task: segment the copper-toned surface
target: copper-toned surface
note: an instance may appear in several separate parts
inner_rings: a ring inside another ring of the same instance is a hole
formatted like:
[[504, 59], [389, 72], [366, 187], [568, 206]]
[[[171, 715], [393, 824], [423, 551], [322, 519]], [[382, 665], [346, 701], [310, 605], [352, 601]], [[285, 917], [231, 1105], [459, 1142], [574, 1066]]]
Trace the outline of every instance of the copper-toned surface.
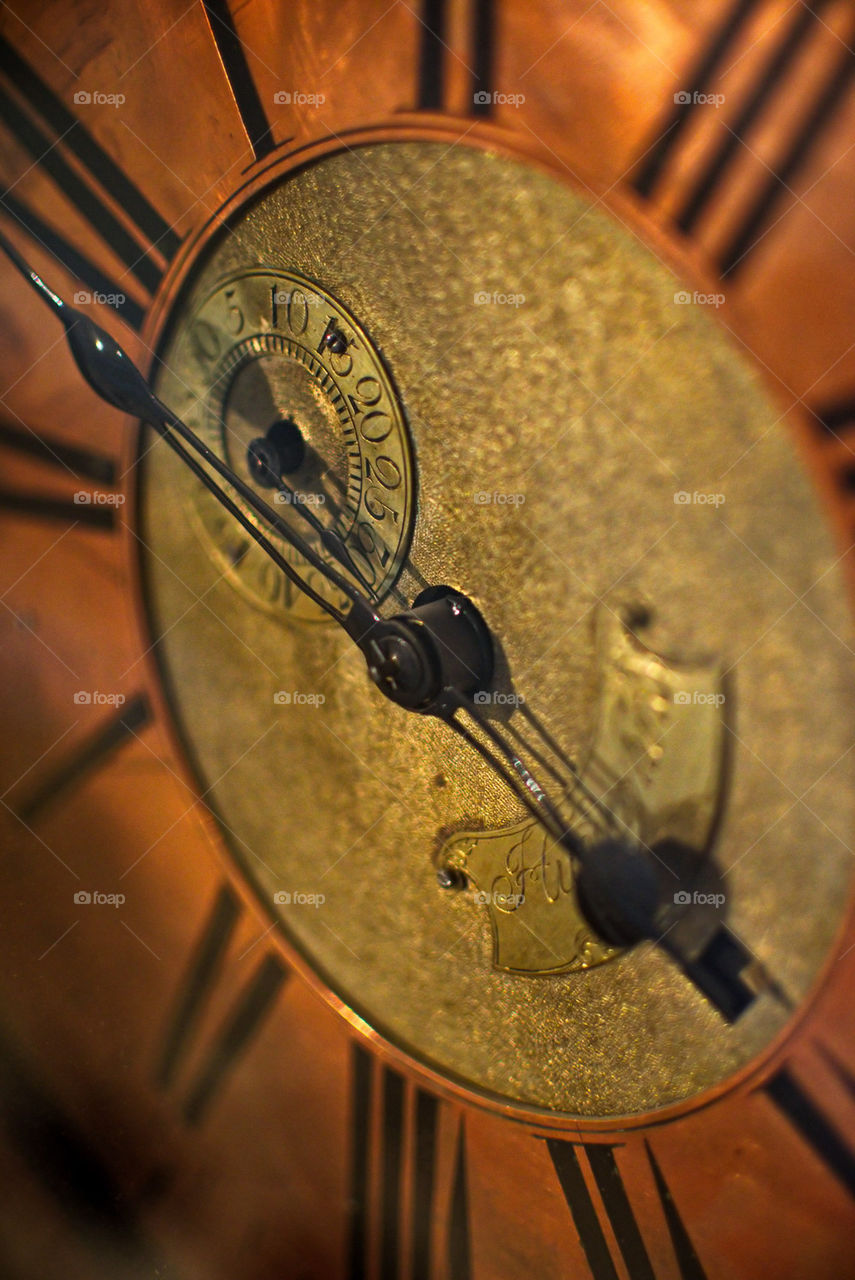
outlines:
[[[259, 911], [197, 791], [159, 677], [140, 590], [135, 433], [80, 385], [56, 326], [20, 279], [4, 268], [0, 341], [2, 492], [1, 654], [4, 690], [0, 1096], [2, 1110], [0, 1264], [10, 1278], [171, 1276], [239, 1280], [376, 1277], [575, 1280], [592, 1276], [822, 1279], [851, 1276], [855, 1183], [855, 1056], [851, 988], [855, 975], [855, 932], [842, 885], [833, 911], [813, 907], [829, 945], [792, 1018], [757, 1057], [699, 1096], [653, 1115], [568, 1121], [476, 1095], [390, 1044], [339, 999]], [[837, 537], [839, 574], [852, 581], [853, 312], [855, 308], [852, 5], [829, 0], [817, 18], [781, 0], [581, 4], [304, 4], [184, 5], [161, 0], [151, 7], [54, 3], [1, 11], [3, 228], [56, 289], [123, 294], [119, 308], [84, 302], [143, 363], [212, 229], [292, 153], [310, 160], [367, 141], [457, 140], [558, 173], [641, 239], [695, 294], [725, 294], [715, 316], [778, 408], [768, 432], [795, 442]], [[816, 762], [823, 725], [804, 738], [787, 715], [771, 726], [804, 767], [777, 815], [780, 828], [810, 818], [816, 864], [851, 847], [851, 833], [828, 817]], [[813, 605], [813, 583], [792, 581], [781, 614]], [[828, 709], [828, 738], [852, 746], [842, 706]], [[830, 790], [843, 812], [851, 790], [845, 753]], [[473, 113], [479, 84], [499, 95], [489, 114]], [[148, 213], [110, 165], [124, 172], [152, 206]]]

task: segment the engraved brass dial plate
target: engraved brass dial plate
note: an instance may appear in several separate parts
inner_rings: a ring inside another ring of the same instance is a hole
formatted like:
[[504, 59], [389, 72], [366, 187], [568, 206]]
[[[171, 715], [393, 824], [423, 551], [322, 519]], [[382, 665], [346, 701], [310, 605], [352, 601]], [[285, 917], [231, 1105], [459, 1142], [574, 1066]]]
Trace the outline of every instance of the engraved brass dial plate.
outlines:
[[[600, 689], [595, 617], [619, 597], [650, 608], [644, 643], [653, 653], [726, 676], [729, 774], [715, 851], [727, 876], [729, 924], [795, 1004], [815, 982], [842, 921], [851, 873], [852, 792], [846, 755], [853, 697], [850, 629], [831, 542], [814, 495], [757, 374], [717, 322], [712, 304], [684, 302], [685, 281], [610, 214], [553, 177], [507, 158], [459, 145], [402, 142], [364, 146], [279, 175], [210, 247], [170, 319], [177, 339], [215, 283], [258, 265], [314, 280], [363, 325], [395, 379], [418, 463], [418, 502], [411, 545], [385, 611], [411, 601], [426, 584], [444, 584], [469, 594], [501, 643], [496, 690], [511, 694], [506, 674], [566, 752], [582, 764], [596, 738]], [[302, 626], [251, 605], [219, 571], [195, 525], [195, 482], [156, 444], [146, 457], [143, 508], [149, 602], [163, 666], [191, 754], [236, 859], [278, 925], [342, 999], [393, 1041], [478, 1090], [584, 1117], [635, 1114], [695, 1095], [751, 1060], [783, 1027], [787, 1014], [765, 997], [729, 1026], [657, 948], [640, 946], [582, 972], [529, 977], [494, 969], [489, 911], [468, 894], [442, 894], [434, 875], [442, 846], [455, 832], [496, 831], [524, 818], [486, 768], [439, 723], [397, 710], [371, 689], [361, 656], [335, 628]], [[158, 390], [182, 412], [181, 389], [164, 376]], [[184, 518], [158, 521], [165, 500]]]

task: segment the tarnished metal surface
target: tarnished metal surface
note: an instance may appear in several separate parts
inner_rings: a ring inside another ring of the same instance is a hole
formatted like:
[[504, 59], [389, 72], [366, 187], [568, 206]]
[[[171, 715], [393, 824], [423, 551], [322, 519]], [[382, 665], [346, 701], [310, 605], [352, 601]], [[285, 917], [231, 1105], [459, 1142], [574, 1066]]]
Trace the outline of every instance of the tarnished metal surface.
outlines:
[[[410, 556], [391, 599], [410, 600], [425, 581], [455, 586], [473, 597], [502, 645], [498, 689], [521, 694], [568, 754], [583, 759], [596, 733], [597, 665], [594, 619], [597, 604], [613, 592], [651, 608], [650, 648], [689, 661], [712, 656], [723, 664], [739, 697], [724, 708], [733, 763], [717, 853], [727, 875], [729, 922], [795, 1002], [807, 991], [840, 924], [850, 872], [851, 790], [846, 752], [852, 707], [851, 638], [830, 544], [808, 485], [756, 377], [716, 325], [710, 301], [684, 300], [681, 283], [626, 229], [549, 177], [463, 146], [399, 144], [341, 153], [295, 175], [239, 220], [206, 263], [184, 315], [226, 274], [251, 267], [296, 270], [317, 281], [358, 317], [392, 371], [410, 424], [418, 474], [418, 504]], [[435, 886], [435, 859], [453, 830], [499, 828], [522, 818], [492, 776], [443, 726], [396, 710], [370, 687], [361, 658], [337, 630], [255, 608], [225, 578], [194, 527], [192, 482], [158, 444], [147, 457], [144, 508], [151, 603], [177, 712], [233, 851], [284, 928], [341, 995], [395, 1040], [477, 1086], [577, 1114], [610, 1115], [644, 1110], [697, 1092], [745, 1062], [779, 1029], [783, 1016], [763, 999], [730, 1028], [657, 949], [639, 947], [584, 973], [529, 979], [493, 970], [487, 915]], [[169, 402], [175, 389], [165, 376], [158, 387]]]

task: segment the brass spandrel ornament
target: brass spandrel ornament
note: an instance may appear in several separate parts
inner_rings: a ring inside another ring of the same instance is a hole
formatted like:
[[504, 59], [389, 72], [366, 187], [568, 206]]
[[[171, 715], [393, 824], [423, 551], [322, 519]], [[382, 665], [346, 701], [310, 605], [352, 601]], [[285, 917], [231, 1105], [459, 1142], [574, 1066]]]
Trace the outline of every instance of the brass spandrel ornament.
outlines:
[[[724, 687], [720, 662], [688, 663], [671, 660], [646, 647], [633, 628], [632, 611], [599, 606], [596, 623], [599, 694], [595, 734], [571, 789], [565, 795], [564, 811], [573, 810], [572, 829], [588, 842], [614, 825], [650, 847], [670, 838], [700, 853], [707, 850], [723, 804], [725, 752]], [[475, 887], [474, 900], [489, 912], [493, 942], [493, 963], [497, 969], [529, 974], [571, 973], [603, 963], [619, 953], [595, 934], [578, 904], [570, 855], [532, 819], [495, 831], [461, 831], [449, 837], [439, 853], [438, 866], [465, 877]]]

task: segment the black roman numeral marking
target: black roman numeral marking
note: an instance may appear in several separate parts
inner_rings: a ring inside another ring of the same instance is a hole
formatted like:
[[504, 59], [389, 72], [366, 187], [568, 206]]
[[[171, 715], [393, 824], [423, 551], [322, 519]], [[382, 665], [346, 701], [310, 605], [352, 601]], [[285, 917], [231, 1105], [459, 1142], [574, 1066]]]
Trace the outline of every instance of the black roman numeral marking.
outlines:
[[458, 1141], [454, 1180], [452, 1188], [448, 1244], [448, 1272], [449, 1280], [470, 1280], [472, 1274], [468, 1203], [468, 1188], [465, 1147], [461, 1133]]
[[[603, 1231], [598, 1213], [584, 1176], [582, 1161], [586, 1159], [631, 1280], [657, 1280], [615, 1157], [616, 1144], [571, 1142], [561, 1139], [547, 1139], [546, 1144], [578, 1233], [578, 1237], [594, 1280], [618, 1280], [618, 1272]], [[645, 1149], [657, 1189], [664, 1218], [673, 1248], [681, 1280], [706, 1280], [706, 1276], [683, 1223], [661, 1170], [649, 1145], [645, 1141]]]
[[[431, 1280], [438, 1239], [435, 1207], [438, 1171], [438, 1146], [441, 1106], [437, 1098], [405, 1080], [397, 1071], [376, 1061], [365, 1049], [354, 1043], [352, 1050], [351, 1083], [351, 1215], [348, 1280], [362, 1280], [369, 1275], [371, 1223], [378, 1225], [377, 1274], [381, 1280], [399, 1280], [405, 1275], [414, 1280]], [[444, 1274], [451, 1280], [471, 1280], [471, 1264], [464, 1138], [461, 1128], [457, 1130], [450, 1203], [444, 1241], [446, 1253]], [[409, 1222], [404, 1221], [404, 1185], [411, 1187]], [[380, 1111], [378, 1150], [373, 1149], [377, 1107]], [[371, 1177], [374, 1165], [379, 1162], [379, 1192]], [[407, 1260], [402, 1260], [404, 1230], [409, 1243]], [[405, 1137], [409, 1133], [409, 1161], [405, 1157]]]
[[115, 460], [108, 455], [84, 448], [80, 448], [44, 433], [16, 427], [0, 419], [0, 445], [31, 456], [67, 473], [72, 479], [87, 479], [112, 487], [116, 484], [117, 469]]
[[110, 532], [115, 528], [116, 514], [114, 506], [82, 504], [69, 499], [52, 497], [37, 493], [7, 489], [0, 486], [0, 510], [42, 520], [56, 520], [70, 524], [81, 524], [90, 529]]
[[[0, 85], [0, 114], [21, 145], [49, 175], [145, 289], [153, 293], [161, 281], [163, 269], [179, 248], [179, 238], [132, 180], [118, 166], [71, 111], [6, 39], [0, 37], [0, 70], [8, 87]], [[5, 210], [55, 254], [67, 269], [99, 291], [124, 294], [125, 288], [111, 280], [67, 244], [63, 236], [35, 216], [22, 201], [4, 193], [0, 201]], [[133, 303], [123, 311], [130, 324], [139, 320], [140, 304]], [[123, 213], [120, 219], [98, 192], [100, 188]]]
[[845, 498], [851, 502], [855, 497], [855, 397], [816, 408], [813, 412], [813, 421], [838, 485]]
[[[855, 1152], [817, 1104], [810, 1097], [791, 1072], [785, 1067], [778, 1071], [763, 1087], [765, 1092], [801, 1137], [845, 1188], [850, 1196], [855, 1197]], [[825, 1058], [849, 1094], [855, 1099], [855, 1079], [828, 1054], [823, 1054]]]
[[274, 148], [270, 124], [248, 65], [245, 51], [238, 35], [226, 0], [204, 0], [203, 7], [216, 47], [246, 134], [256, 160], [260, 160]]
[[[440, 111], [446, 109], [449, 63], [455, 56], [451, 49], [450, 10], [449, 0], [424, 0], [420, 17], [417, 98], [417, 110]], [[461, 59], [468, 68], [468, 111], [475, 116], [490, 116], [493, 106], [493, 70], [495, 31], [495, 16], [492, 0], [469, 0], [469, 48]]]
[[[160, 1090], [167, 1090], [174, 1085], [197, 1037], [202, 1019], [222, 974], [241, 908], [231, 889], [223, 885], [218, 893], [186, 971], [155, 1069], [155, 1083]], [[228, 1077], [259, 1032], [289, 973], [276, 957], [268, 955], [261, 960], [219, 1026], [182, 1098], [181, 1109], [186, 1123], [195, 1126], [204, 1120]]]
[[[772, 110], [797, 71], [796, 65], [807, 46], [824, 37], [824, 81], [807, 94], [799, 127], [783, 136], [772, 169], [745, 196], [723, 238], [711, 251], [721, 277], [734, 276], [774, 220], [779, 204], [792, 197], [791, 187], [816, 141], [840, 104], [855, 74], [855, 55], [823, 25], [823, 10], [830, 6], [829, 0], [815, 0], [794, 6], [781, 36], [772, 34], [766, 42], [774, 48], [734, 116], [725, 104], [717, 109], [717, 126], [699, 160], [694, 160], [691, 181], [679, 207], [669, 217], [686, 235], [693, 233], [709, 209], [738, 181], [737, 163], [753, 126]], [[767, 0], [740, 0], [697, 67], [689, 85], [660, 129], [658, 138], [644, 156], [631, 183], [640, 196], [655, 203], [667, 193], [670, 165], [682, 158], [681, 140], [699, 112], [712, 110], [704, 100], [715, 91], [721, 75], [740, 57], [740, 41], [750, 20], [761, 12]]]
[[109, 295], [122, 300], [115, 303], [115, 308], [127, 324], [137, 331], [141, 330], [146, 312], [138, 301], [128, 295], [115, 279], [108, 276], [89, 258], [74, 247], [62, 234], [42, 220], [24, 201], [7, 192], [0, 197], [0, 207], [34, 239], [56, 258], [68, 272], [92, 291]]
[[72, 1216], [85, 1236], [97, 1237], [102, 1255], [121, 1259], [121, 1267], [148, 1276], [167, 1275], [165, 1259], [144, 1235], [135, 1206], [129, 1202], [126, 1188], [105, 1162], [92, 1138], [64, 1111], [57, 1098], [41, 1083], [32, 1063], [24, 1061], [5, 1035], [0, 1043], [0, 1106], [5, 1144], [12, 1148], [42, 1190], [50, 1195], [62, 1212]]
[[[72, 446], [57, 438], [14, 426], [0, 419], [0, 446], [35, 458], [71, 480], [93, 480], [112, 487], [116, 482], [116, 465], [114, 459], [106, 455]], [[87, 490], [78, 491], [89, 501], [82, 501], [0, 486], [0, 510], [38, 519], [57, 520], [95, 530], [112, 531], [116, 524], [116, 505], [92, 501], [92, 494]]]
[[74, 786], [101, 767], [151, 721], [151, 708], [145, 694], [138, 694], [130, 699], [110, 717], [70, 755], [64, 760], [28, 795], [11, 806], [14, 813], [24, 822], [28, 824], [41, 817], [47, 808]]

